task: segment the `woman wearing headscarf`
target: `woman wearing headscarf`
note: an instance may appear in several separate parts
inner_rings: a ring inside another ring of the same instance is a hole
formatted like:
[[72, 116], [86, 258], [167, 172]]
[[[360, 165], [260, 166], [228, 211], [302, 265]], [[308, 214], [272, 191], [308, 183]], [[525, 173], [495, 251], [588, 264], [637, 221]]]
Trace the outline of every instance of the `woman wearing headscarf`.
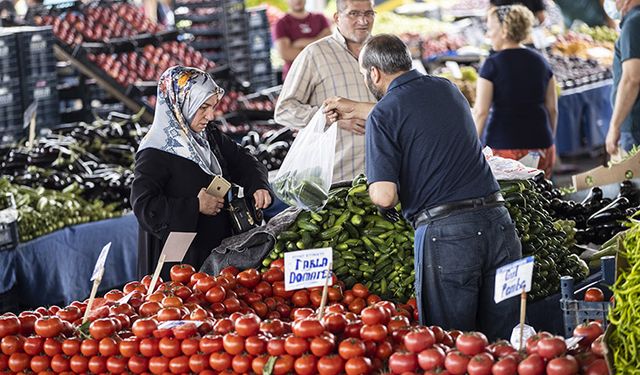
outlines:
[[[232, 234], [229, 214], [224, 208], [225, 201], [207, 193], [205, 189], [215, 176], [222, 176], [228, 181], [242, 186], [246, 197], [253, 197], [256, 208], [266, 208], [272, 203], [266, 168], [245, 150], [210, 123], [215, 117], [214, 110], [224, 94], [224, 90], [220, 88], [208, 74], [195, 68], [176, 66], [165, 71], [160, 78], [154, 120], [149, 132], [142, 141], [136, 154], [135, 177], [132, 186], [131, 200], [134, 212], [140, 225], [138, 271], [140, 277], [154, 271], [164, 244], [170, 232], [197, 232], [196, 236], [184, 258], [183, 263], [191, 264], [198, 270], [212, 250]], [[167, 278], [169, 266], [165, 266], [161, 275]]]

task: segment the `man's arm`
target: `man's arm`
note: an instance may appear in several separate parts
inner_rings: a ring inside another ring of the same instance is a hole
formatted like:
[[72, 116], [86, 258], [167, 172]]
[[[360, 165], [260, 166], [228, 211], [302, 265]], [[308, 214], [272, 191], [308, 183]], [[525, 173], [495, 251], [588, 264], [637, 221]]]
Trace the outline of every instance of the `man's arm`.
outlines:
[[363, 102], [359, 102], [340, 97], [332, 97], [324, 100], [324, 111], [331, 123], [340, 119], [358, 119], [365, 120], [369, 115], [376, 103]]
[[274, 117], [275, 121], [281, 125], [293, 127], [304, 127], [311, 119], [318, 108], [309, 104], [310, 98], [317, 84], [317, 75], [312, 67], [313, 65], [313, 58], [308, 49], [296, 58], [290, 69], [283, 85], [275, 108]]
[[617, 90], [613, 113], [606, 140], [606, 144], [607, 152], [611, 155], [617, 154], [618, 144], [620, 137], [621, 126], [623, 122], [629, 115], [634, 104], [638, 98], [640, 91], [640, 58], [634, 58], [623, 61], [622, 65], [622, 75]]
[[278, 39], [274, 42], [276, 49], [282, 58], [284, 60], [288, 62], [292, 62], [298, 55], [304, 47], [299, 47], [294, 44], [292, 44], [291, 40], [287, 37], [283, 37]]
[[298, 48], [301, 50], [305, 48], [308, 45], [318, 40], [327, 36], [331, 35], [331, 30], [327, 27], [327, 28], [323, 29], [319, 34], [314, 37], [308, 38], [301, 38], [292, 43], [293, 48]]
[[370, 184], [369, 189], [369, 195], [373, 203], [374, 204], [384, 209], [394, 208], [398, 203], [397, 185], [395, 183], [386, 181], [381, 181]]

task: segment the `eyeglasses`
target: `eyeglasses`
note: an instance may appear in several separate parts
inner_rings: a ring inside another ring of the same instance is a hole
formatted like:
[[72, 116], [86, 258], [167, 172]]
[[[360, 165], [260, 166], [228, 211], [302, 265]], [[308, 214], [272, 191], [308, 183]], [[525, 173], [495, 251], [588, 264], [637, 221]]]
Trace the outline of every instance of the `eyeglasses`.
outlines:
[[352, 19], [359, 19], [363, 17], [367, 19], [372, 19], [376, 16], [376, 12], [371, 10], [367, 11], [351, 11], [344, 13], [348, 17]]

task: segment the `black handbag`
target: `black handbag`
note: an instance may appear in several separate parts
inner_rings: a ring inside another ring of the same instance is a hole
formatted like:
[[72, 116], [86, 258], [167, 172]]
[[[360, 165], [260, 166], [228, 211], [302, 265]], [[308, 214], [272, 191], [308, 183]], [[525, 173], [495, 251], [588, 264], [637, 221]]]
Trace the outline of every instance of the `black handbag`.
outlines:
[[246, 232], [261, 225], [263, 220], [262, 210], [256, 209], [253, 201], [253, 197], [239, 196], [240, 187], [234, 184], [228, 192], [228, 207], [229, 215], [231, 220], [232, 230], [235, 235]]

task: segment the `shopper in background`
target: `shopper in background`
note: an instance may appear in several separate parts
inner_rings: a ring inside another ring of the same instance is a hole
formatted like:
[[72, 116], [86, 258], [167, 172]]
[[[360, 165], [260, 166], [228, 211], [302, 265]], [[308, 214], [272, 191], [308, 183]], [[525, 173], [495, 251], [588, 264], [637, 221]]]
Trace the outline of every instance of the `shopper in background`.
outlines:
[[496, 53], [488, 57], [481, 68], [477, 85], [476, 101], [473, 112], [478, 135], [482, 138], [486, 127], [485, 143], [493, 149], [495, 155], [513, 159], [520, 159], [533, 151], [540, 154], [538, 168], [545, 171], [548, 178], [551, 174], [555, 160], [555, 151], [554, 140], [557, 122], [557, 94], [554, 76], [546, 60], [537, 52], [520, 44], [528, 37], [534, 20], [531, 12], [522, 5], [502, 6], [490, 9], [487, 20], [488, 36]]
[[274, 26], [272, 32], [274, 43], [277, 50], [285, 62], [282, 73], [284, 81], [291, 66], [291, 64], [301, 51], [308, 45], [324, 37], [331, 35], [331, 31], [328, 21], [324, 15], [319, 13], [312, 13], [305, 10], [305, 0], [288, 0], [289, 12], [284, 15]]
[[612, 101], [614, 108], [606, 140], [606, 150], [611, 155], [617, 155], [619, 147], [628, 152], [635, 145], [640, 145], [640, 0], [606, 0], [605, 8], [612, 19], [622, 19], [620, 36], [616, 42], [614, 55], [613, 72], [614, 83], [612, 93]]
[[[373, 102], [374, 98], [361, 79], [357, 59], [362, 45], [370, 36], [375, 17], [372, 0], [338, 0], [334, 18], [337, 28], [332, 35], [309, 45], [296, 58], [283, 85], [275, 110], [275, 121], [281, 125], [297, 127], [304, 127], [327, 98], [337, 96], [348, 98], [356, 101]], [[364, 171], [364, 144], [365, 120], [361, 119], [338, 120], [339, 129], [334, 170], [333, 181], [351, 180]]]
[[467, 101], [455, 85], [445, 79], [422, 74], [412, 69], [411, 56], [405, 44], [397, 36], [382, 34], [370, 38], [364, 46], [360, 58], [360, 68], [368, 87], [379, 103], [355, 103], [344, 99], [332, 98], [326, 102], [326, 111], [335, 118], [368, 115], [366, 126], [366, 173], [369, 184], [369, 194], [373, 202], [382, 209], [387, 217], [397, 204], [401, 203], [404, 216], [415, 226], [415, 288], [421, 324], [442, 326], [447, 329], [484, 332], [491, 340], [510, 337], [512, 329], [517, 323], [518, 300], [512, 299], [496, 304], [493, 299], [496, 268], [521, 258], [521, 247], [513, 224], [499, 191], [499, 187], [482, 153]]
[[574, 21], [579, 20], [591, 27], [600, 26], [607, 26], [613, 28], [617, 27], [616, 23], [609, 17], [607, 15], [603, 8], [604, 0], [554, 0], [554, 1], [560, 9], [563, 15], [565, 25], [567, 28], [571, 27]]
[[[545, 20], [546, 16], [546, 12], [545, 0], [490, 0], [490, 4], [493, 6], [503, 6], [520, 4], [526, 6], [534, 15], [537, 20], [541, 25]], [[568, 0], [573, 1], [575, 0]]]
[[[229, 181], [244, 187], [246, 196], [253, 196], [257, 208], [265, 208], [270, 205], [271, 199], [266, 168], [243, 148], [209, 124], [214, 118], [214, 110], [224, 93], [207, 73], [197, 69], [177, 66], [165, 71], [159, 81], [158, 96], [153, 123], [149, 132], [141, 143], [136, 156], [135, 177], [132, 186], [131, 200], [133, 209], [140, 225], [138, 269], [139, 277], [153, 272], [169, 232], [196, 232], [197, 234], [186, 255], [183, 262], [199, 268], [210, 253], [226, 237], [231, 235], [230, 217], [224, 208], [225, 200], [206, 193], [205, 189], [216, 175], [221, 175]], [[165, 266], [163, 274], [165, 278], [168, 274], [169, 266]]]

